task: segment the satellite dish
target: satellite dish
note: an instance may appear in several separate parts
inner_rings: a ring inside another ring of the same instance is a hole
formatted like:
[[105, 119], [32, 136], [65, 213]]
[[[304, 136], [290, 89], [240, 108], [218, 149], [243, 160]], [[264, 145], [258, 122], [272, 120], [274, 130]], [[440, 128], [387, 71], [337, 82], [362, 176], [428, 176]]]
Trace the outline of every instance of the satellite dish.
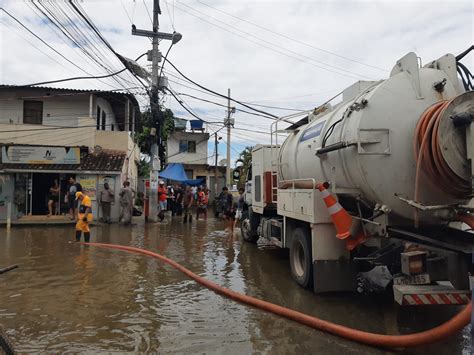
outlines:
[[223, 160], [220, 160], [218, 164], [220, 165], [218, 166], [226, 166], [227, 164], [226, 159], [221, 159]]

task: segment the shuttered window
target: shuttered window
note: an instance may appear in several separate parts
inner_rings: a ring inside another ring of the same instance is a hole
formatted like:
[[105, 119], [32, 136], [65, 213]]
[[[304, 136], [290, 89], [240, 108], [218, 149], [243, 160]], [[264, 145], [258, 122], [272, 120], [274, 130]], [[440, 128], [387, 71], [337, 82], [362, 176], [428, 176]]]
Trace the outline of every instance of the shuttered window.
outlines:
[[42, 124], [43, 116], [43, 102], [41, 101], [23, 101], [23, 123], [26, 124]]

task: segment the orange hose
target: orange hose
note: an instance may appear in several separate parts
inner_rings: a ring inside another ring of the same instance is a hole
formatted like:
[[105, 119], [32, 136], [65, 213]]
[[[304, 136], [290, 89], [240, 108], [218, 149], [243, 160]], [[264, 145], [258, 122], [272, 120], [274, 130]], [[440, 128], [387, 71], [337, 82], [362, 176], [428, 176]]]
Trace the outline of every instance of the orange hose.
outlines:
[[442, 187], [442, 190], [455, 197], [459, 197], [463, 198], [470, 193], [470, 182], [454, 173], [443, 157], [439, 140], [439, 126], [445, 110], [453, 100], [444, 100], [436, 103], [427, 108], [423, 113], [416, 126], [413, 145], [416, 162], [415, 195], [414, 197], [415, 201], [419, 201], [420, 170], [424, 170], [429, 181], [436, 186]]
[[123, 250], [128, 252], [144, 254], [160, 260], [172, 266], [200, 284], [217, 293], [239, 302], [247, 304], [252, 306], [281, 316], [316, 329], [357, 342], [373, 346], [387, 348], [412, 347], [429, 344], [445, 339], [462, 329], [469, 323], [472, 309], [472, 303], [468, 304], [464, 309], [451, 319], [441, 325], [429, 330], [408, 335], [384, 335], [366, 332], [350, 328], [333, 323], [296, 311], [230, 290], [200, 276], [172, 260], [166, 257], [148, 250], [127, 246], [99, 243], [82, 243], [82, 244], [105, 248]]

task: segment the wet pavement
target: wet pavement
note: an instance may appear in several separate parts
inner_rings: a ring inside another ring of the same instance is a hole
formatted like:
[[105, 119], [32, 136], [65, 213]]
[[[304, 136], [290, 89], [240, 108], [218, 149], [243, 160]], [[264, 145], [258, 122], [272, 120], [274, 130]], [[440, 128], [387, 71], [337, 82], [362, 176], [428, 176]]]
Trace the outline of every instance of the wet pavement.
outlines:
[[[221, 297], [190, 280], [177, 271], [157, 260], [143, 256], [73, 244], [73, 226], [18, 228], [8, 233], [0, 228], [0, 267], [18, 263], [19, 268], [0, 276], [0, 321], [18, 352], [51, 352], [158, 351], [162, 353], [264, 353], [385, 354], [390, 352], [350, 342]], [[279, 249], [242, 243], [237, 230], [234, 237], [224, 232], [224, 223], [218, 220], [200, 221], [184, 226], [178, 218], [167, 223], [146, 225], [139, 220], [132, 226], [97, 226], [92, 228], [92, 241], [128, 245], [152, 250], [171, 258], [200, 275], [231, 289], [347, 326], [378, 333], [407, 333], [427, 329], [441, 323], [457, 312], [460, 308], [401, 309], [385, 298], [351, 295], [332, 295], [318, 296], [297, 286], [291, 277], [287, 253]], [[469, 354], [471, 346], [470, 331], [470, 327], [443, 343], [410, 350], [405, 352], [420, 354]]]

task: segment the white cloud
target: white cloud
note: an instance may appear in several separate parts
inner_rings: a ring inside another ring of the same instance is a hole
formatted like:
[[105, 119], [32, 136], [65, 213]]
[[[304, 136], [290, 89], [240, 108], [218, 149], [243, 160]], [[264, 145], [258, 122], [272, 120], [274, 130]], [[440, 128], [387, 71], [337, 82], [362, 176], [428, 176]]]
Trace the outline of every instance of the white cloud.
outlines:
[[[171, 17], [175, 29], [183, 34], [183, 39], [170, 52], [170, 60], [188, 76], [198, 82], [225, 95], [229, 86], [233, 96], [242, 100], [301, 109], [310, 109], [360, 78], [382, 79], [386, 77], [397, 59], [414, 50], [425, 63], [448, 53], [457, 54], [473, 43], [473, 4], [469, 1], [333, 1], [221, 1], [201, 0], [212, 7], [311, 45], [302, 45], [212, 9], [195, 0], [168, 0], [169, 16], [165, 2], [161, 0], [160, 31], [173, 32]], [[2, 83], [22, 84], [84, 74], [11, 21], [2, 12], [0, 31], [1, 58], [0, 79]], [[85, 1], [81, 5], [117, 52], [133, 59], [151, 47], [148, 39], [131, 35], [130, 15], [137, 28], [150, 29], [151, 23], [142, 1], [122, 0], [126, 12], [119, 1]], [[52, 28], [41, 22], [32, 10], [32, 5], [24, 2], [0, 1], [0, 5], [16, 16], [27, 26], [65, 56], [90, 73], [103, 74], [104, 70], [86, 60], [78, 50], [72, 48], [56, 35]], [[186, 102], [205, 119], [214, 121], [225, 117], [225, 108], [182, 97]], [[238, 112], [235, 117], [237, 126], [267, 131], [272, 121]], [[233, 141], [243, 145], [269, 141], [268, 137], [258, 134], [240, 132]], [[226, 104], [226, 99], [214, 97], [170, 83], [174, 90]], [[111, 88], [100, 82], [82, 81], [63, 83], [67, 87]], [[119, 70], [121, 64], [104, 49], [99, 54], [95, 47], [88, 47]], [[171, 97], [165, 103], [180, 116], [191, 118]], [[330, 52], [384, 69], [380, 70], [343, 59], [328, 53]], [[64, 66], [58, 64], [30, 45], [25, 38]], [[54, 2], [55, 6], [71, 13], [71, 9], [62, 2]], [[262, 108], [275, 114], [285, 114], [289, 112]], [[164, 53], [169, 44], [162, 41], [160, 48]], [[145, 0], [148, 10], [152, 11], [152, 0]], [[118, 87], [113, 80], [107, 79], [108, 84]], [[264, 42], [250, 36], [261, 38]], [[329, 71], [317, 67], [326, 67]]]

